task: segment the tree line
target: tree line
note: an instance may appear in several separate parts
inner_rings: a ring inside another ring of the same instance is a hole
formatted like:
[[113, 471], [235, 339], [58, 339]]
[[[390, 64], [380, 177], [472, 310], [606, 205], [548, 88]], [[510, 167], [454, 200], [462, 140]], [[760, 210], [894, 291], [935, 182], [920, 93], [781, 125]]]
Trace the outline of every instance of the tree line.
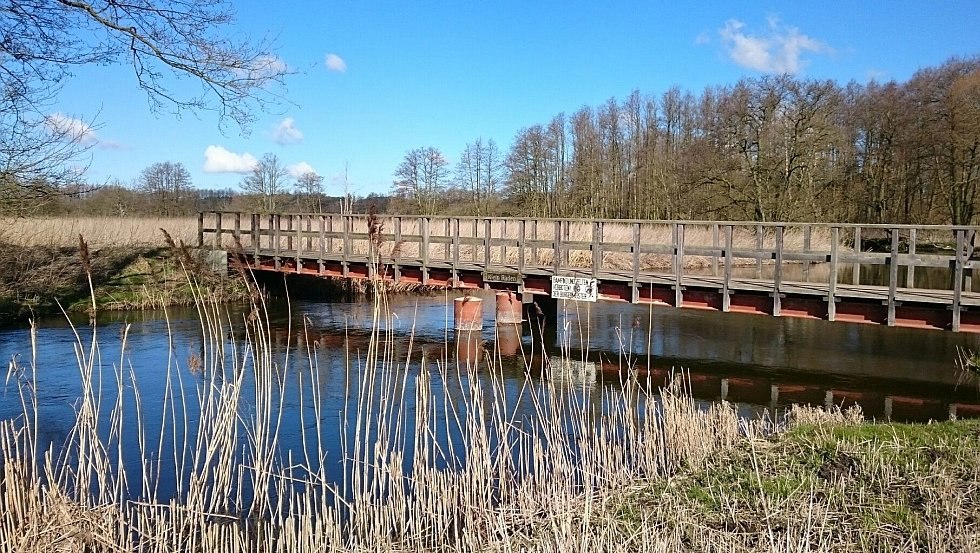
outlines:
[[666, 219], [799, 220], [876, 223], [977, 224], [980, 192], [980, 57], [950, 59], [941, 65], [917, 71], [908, 81], [841, 85], [833, 81], [797, 78], [787, 75], [746, 78], [727, 86], [711, 86], [696, 94], [675, 87], [657, 96], [635, 91], [624, 100], [611, 99], [598, 106], [585, 106], [571, 115], [557, 114], [549, 122], [520, 129], [505, 152], [491, 140], [468, 143], [454, 166], [435, 146], [410, 150], [395, 171], [392, 189], [394, 209], [424, 213], [506, 214], [539, 217], [593, 217]]

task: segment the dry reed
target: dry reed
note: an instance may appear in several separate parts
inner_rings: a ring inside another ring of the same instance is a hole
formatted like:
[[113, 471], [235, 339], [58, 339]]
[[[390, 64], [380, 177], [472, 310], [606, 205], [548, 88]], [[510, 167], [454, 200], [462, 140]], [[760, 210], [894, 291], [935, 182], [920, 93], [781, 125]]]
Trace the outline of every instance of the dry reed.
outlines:
[[33, 217], [29, 218], [8, 218], [0, 219], [0, 226], [3, 230], [0, 236], [0, 241], [22, 246], [67, 247], [77, 245], [77, 238], [80, 233], [92, 248], [113, 246], [142, 245], [158, 245], [160, 241], [160, 228], [166, 229], [177, 241], [182, 241], [188, 244], [196, 244], [197, 236], [197, 222], [194, 218], [118, 217]]

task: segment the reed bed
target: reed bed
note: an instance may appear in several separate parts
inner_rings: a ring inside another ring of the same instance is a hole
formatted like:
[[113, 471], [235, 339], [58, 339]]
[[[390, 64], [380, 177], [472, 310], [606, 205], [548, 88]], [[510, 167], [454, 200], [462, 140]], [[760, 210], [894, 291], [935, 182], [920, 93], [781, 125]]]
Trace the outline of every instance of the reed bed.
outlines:
[[[204, 346], [191, 380], [175, 357], [168, 364], [164, 419], [155, 426], [141, 419], [141, 395], [124, 351], [115, 362], [100, 358], [97, 327], [76, 335], [76, 360], [82, 387], [73, 428], [64, 444], [47, 445], [38, 440], [37, 361], [10, 364], [8, 378], [21, 398], [22, 417], [0, 422], [1, 483], [0, 550], [5, 551], [677, 551], [975, 550], [977, 546], [978, 427], [941, 427], [936, 439], [907, 450], [900, 427], [868, 431], [859, 414], [796, 409], [777, 435], [769, 422], [742, 420], [730, 404], [700, 405], [680, 385], [657, 394], [643, 383], [628, 379], [621, 387], [568, 386], [560, 378], [528, 378], [516, 390], [507, 386], [494, 359], [485, 358], [487, 379], [469, 377], [476, 368], [446, 359], [413, 359], [394, 334], [383, 294], [375, 296], [370, 346], [347, 355], [346, 397], [339, 452], [323, 449], [322, 374], [312, 350], [297, 364], [277, 348], [259, 294], [247, 314], [230, 314], [200, 289], [198, 305]], [[312, 417], [300, 423], [304, 447], [285, 452], [279, 447], [287, 382], [297, 380], [311, 389]], [[124, 463], [125, 440], [135, 440], [142, 462], [134, 466]], [[344, 478], [332, 481], [325, 466], [340, 461]], [[291, 348], [313, 348], [308, 338]], [[135, 416], [137, 433], [125, 431]], [[160, 487], [172, 481], [175, 495]]]
[[114, 246], [159, 245], [161, 240], [161, 229], [165, 229], [176, 241], [182, 241], [188, 245], [196, 245], [197, 235], [197, 221], [194, 217], [176, 218], [150, 217], [31, 217], [27, 218], [0, 218], [0, 241], [20, 246], [69, 247], [77, 246], [79, 234], [94, 248]]

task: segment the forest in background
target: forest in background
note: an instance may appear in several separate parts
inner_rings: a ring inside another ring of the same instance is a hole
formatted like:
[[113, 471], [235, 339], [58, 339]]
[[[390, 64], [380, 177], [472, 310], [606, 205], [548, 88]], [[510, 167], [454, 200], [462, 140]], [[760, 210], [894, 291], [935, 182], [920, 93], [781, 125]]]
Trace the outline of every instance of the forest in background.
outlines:
[[345, 175], [342, 189], [332, 190], [319, 175], [289, 176], [274, 155], [264, 156], [253, 173], [245, 176], [239, 190], [199, 190], [179, 162], [154, 163], [129, 185], [81, 186], [49, 202], [29, 204], [48, 214], [131, 215], [144, 213], [184, 215], [203, 209], [311, 212], [366, 211], [371, 208], [393, 213], [657, 219], [686, 219], [935, 224], [976, 224], [980, 206], [980, 57], [951, 59], [938, 66], [919, 70], [906, 82], [847, 84], [782, 75], [743, 79], [732, 85], [707, 87], [698, 94], [675, 87], [661, 94], [632, 93], [626, 98], [555, 115], [550, 121], [521, 128], [507, 149], [481, 137], [466, 145], [458, 159], [451, 162], [437, 146], [411, 148], [394, 172], [390, 194], [356, 198]]

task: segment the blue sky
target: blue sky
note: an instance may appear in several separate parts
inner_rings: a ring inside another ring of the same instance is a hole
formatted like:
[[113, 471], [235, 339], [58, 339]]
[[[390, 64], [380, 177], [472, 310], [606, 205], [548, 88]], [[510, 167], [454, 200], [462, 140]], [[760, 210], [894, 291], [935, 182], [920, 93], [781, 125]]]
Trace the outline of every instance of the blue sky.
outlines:
[[339, 178], [347, 164], [354, 193], [388, 192], [395, 168], [409, 149], [426, 146], [440, 148], [452, 164], [465, 145], [479, 138], [493, 139], [506, 150], [520, 128], [547, 122], [560, 111], [570, 114], [584, 105], [596, 106], [611, 97], [622, 99], [634, 90], [658, 95], [674, 85], [698, 94], [705, 86], [730, 84], [741, 78], [781, 72], [835, 81], [906, 80], [919, 68], [938, 65], [950, 57], [980, 54], [980, 2], [697, 2], [689, 6], [674, 2], [543, 2], [499, 0], [495, 2], [276, 2], [236, 1], [237, 32], [276, 38], [278, 56], [297, 74], [288, 77], [282, 103], [259, 117], [246, 137], [233, 125], [222, 132], [215, 114], [183, 115], [153, 114], [128, 67], [87, 67], [77, 70], [49, 111], [64, 122], [96, 120], [96, 127], [85, 130], [90, 149], [89, 181], [132, 180], [149, 164], [166, 160], [183, 162], [198, 188], [237, 188], [250, 163], [270, 151], [291, 167], [311, 168], [325, 177], [328, 193], [340, 193]]

